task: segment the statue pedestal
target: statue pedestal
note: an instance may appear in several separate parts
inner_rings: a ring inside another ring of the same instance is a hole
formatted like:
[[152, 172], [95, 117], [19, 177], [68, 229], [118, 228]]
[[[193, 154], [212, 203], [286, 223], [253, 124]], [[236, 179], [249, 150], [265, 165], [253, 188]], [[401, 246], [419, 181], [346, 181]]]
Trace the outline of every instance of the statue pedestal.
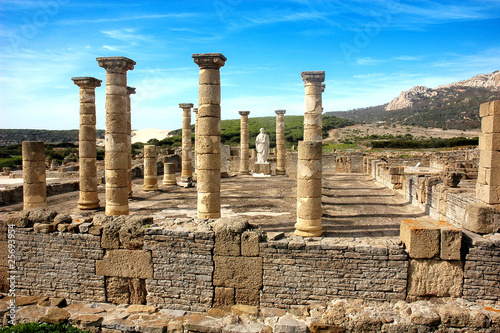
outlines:
[[271, 175], [271, 172], [270, 163], [255, 163], [254, 166], [254, 174], [258, 174]]

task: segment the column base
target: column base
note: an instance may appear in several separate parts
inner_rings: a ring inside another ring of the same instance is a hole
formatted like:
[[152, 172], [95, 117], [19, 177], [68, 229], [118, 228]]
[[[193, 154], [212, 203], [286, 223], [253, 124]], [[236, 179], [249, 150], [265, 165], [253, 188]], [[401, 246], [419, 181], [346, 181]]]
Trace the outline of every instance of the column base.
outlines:
[[112, 205], [107, 204], [105, 208], [105, 215], [109, 216], [122, 215], [129, 215], [129, 206], [127, 205], [118, 206]]
[[181, 182], [187, 183], [192, 182], [192, 176], [186, 177], [181, 176], [180, 181]]
[[297, 222], [295, 225], [295, 235], [303, 237], [318, 237], [322, 235], [322, 232], [321, 219], [316, 219], [312, 220], [297, 218]]
[[211, 219], [217, 219], [221, 217], [221, 213], [220, 212], [214, 213], [202, 212], [198, 212], [198, 218]]
[[159, 189], [158, 185], [149, 185], [147, 186], [143, 186], [142, 190], [145, 191], [158, 191]]
[[78, 209], [83, 210], [93, 210], [98, 209], [100, 208], [99, 201], [95, 202], [79, 202], [78, 205]]
[[276, 173], [276, 175], [285, 175], [286, 173], [286, 171], [284, 170], [278, 170], [277, 168]]
[[45, 202], [24, 202], [23, 209], [25, 210], [35, 208], [47, 208], [47, 203]]

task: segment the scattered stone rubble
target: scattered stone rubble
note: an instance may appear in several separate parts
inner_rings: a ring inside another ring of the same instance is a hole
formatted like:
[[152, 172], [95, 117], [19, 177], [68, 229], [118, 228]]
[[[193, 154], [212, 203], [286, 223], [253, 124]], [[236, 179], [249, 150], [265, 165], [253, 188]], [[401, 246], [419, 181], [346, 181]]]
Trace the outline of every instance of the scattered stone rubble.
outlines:
[[[392, 303], [370, 302], [357, 299], [343, 300], [333, 300], [327, 303], [317, 303], [307, 306], [297, 306], [288, 310], [236, 304], [229, 307], [214, 308], [204, 313], [170, 309], [163, 309], [148, 305], [117, 305], [106, 303], [72, 303], [67, 306], [65, 298], [52, 298], [41, 296], [21, 296], [16, 298], [16, 319], [18, 323], [30, 322], [61, 323], [69, 323], [89, 332], [115, 333], [124, 332], [160, 333], [167, 332], [257, 332], [305, 332], [364, 332], [477, 332], [492, 333], [500, 331], [500, 310], [466, 301], [462, 299], [419, 301], [407, 304], [403, 301]], [[7, 326], [6, 320], [9, 312], [10, 298], [5, 296], [0, 302], [0, 318], [3, 318], [3, 325]]]

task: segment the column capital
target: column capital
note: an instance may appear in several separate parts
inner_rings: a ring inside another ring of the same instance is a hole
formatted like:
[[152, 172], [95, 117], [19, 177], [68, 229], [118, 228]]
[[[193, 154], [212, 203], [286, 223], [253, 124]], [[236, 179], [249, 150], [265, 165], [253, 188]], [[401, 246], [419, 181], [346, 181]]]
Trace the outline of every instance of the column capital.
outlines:
[[101, 85], [102, 80], [97, 79], [93, 77], [72, 77], [71, 80], [73, 80], [74, 84], [75, 84], [81, 88], [93, 88], [100, 87]]
[[134, 87], [127, 86], [127, 93], [128, 95], [135, 94], [136, 94], [136, 88]]
[[301, 74], [302, 78], [305, 83], [311, 83], [318, 84], [324, 82], [325, 78], [325, 71], [303, 71], [305, 72], [301, 72]]
[[286, 113], [286, 110], [281, 109], [279, 110], [275, 110], [275, 112], [277, 115], [281, 115]]
[[193, 58], [195, 63], [201, 68], [199, 69], [218, 69], [224, 66], [227, 59], [225, 56], [220, 53], [207, 53], [203, 54], [193, 54], [192, 57]]
[[136, 62], [128, 58], [124, 57], [99, 57], [95, 59], [97, 60], [99, 66], [104, 68], [107, 72], [112, 73], [116, 73], [125, 74], [129, 70], [133, 70]]
[[192, 103], [179, 103], [179, 107], [183, 109], [189, 109], [193, 108], [194, 104]]
[[248, 116], [250, 113], [250, 111], [238, 111], [238, 113], [242, 116]]

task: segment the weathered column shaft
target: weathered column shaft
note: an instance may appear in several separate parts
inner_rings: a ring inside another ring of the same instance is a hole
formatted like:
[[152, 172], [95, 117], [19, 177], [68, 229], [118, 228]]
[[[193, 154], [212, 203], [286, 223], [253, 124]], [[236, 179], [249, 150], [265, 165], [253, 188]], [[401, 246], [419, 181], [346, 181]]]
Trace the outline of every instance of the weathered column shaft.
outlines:
[[220, 69], [225, 63], [226, 59], [221, 53], [211, 53], [207, 54], [193, 54], [194, 61], [200, 68], [199, 85], [197, 158], [196, 162], [197, 170], [197, 184], [198, 196], [197, 209], [199, 218], [220, 218], [221, 215], [220, 210], [221, 206], [220, 197], [220, 177], [221, 160], [220, 156], [221, 144], [220, 134], [221, 130], [220, 119], [221, 115], [220, 102]]
[[132, 60], [124, 57], [103, 57], [97, 59], [99, 66], [106, 69], [106, 123], [105, 146], [105, 167], [106, 189], [106, 215], [129, 215], [129, 209], [128, 198], [129, 196], [129, 181], [128, 170], [130, 150], [129, 128], [128, 121], [127, 71], [133, 69], [136, 63]]
[[156, 146], [152, 145], [144, 145], [144, 176], [143, 191], [156, 191], [159, 189], [157, 184], [158, 180], [157, 173], [157, 165]]
[[128, 143], [129, 149], [128, 170], [127, 168], [128, 180], [128, 191], [129, 197], [131, 197], [133, 193], [132, 186], [132, 175], [131, 170], [132, 166], [132, 162], [131, 139], [131, 134], [132, 130], [131, 119], [131, 94], [135, 94], [136, 92], [136, 88], [127, 86], [127, 111], [128, 115], [127, 119], [128, 127], [128, 138], [129, 142]]
[[277, 160], [276, 175], [283, 175], [286, 173], [285, 162], [285, 130], [284, 132], [285, 127], [284, 118], [285, 110], [275, 110], [276, 115], [276, 150]]
[[164, 163], [164, 174], [163, 185], [175, 185], [177, 184], [176, 179], [176, 168], [174, 163]]
[[480, 200], [491, 205], [500, 205], [500, 100], [497, 100], [481, 104], [480, 108], [481, 126], [482, 133], [479, 140], [479, 147], [480, 157], [478, 173], [478, 178], [476, 184], [476, 197]]
[[198, 108], [193, 108], [193, 112], [195, 113], [195, 132], [194, 151], [194, 159], [195, 161], [194, 166], [195, 168], [194, 173], [197, 173], [196, 161], [197, 159], [197, 145], [198, 137], [197, 139], [198, 131]]
[[22, 157], [23, 179], [23, 209], [38, 208], [43, 208], [47, 207], [46, 196], [46, 180], [45, 157], [45, 150], [43, 142], [38, 142], [26, 141], [22, 143]]
[[249, 134], [248, 117], [251, 111], [238, 111], [241, 116], [240, 123], [240, 161], [239, 174], [250, 174], [249, 165]]
[[299, 236], [308, 237], [320, 236], [322, 232], [321, 220], [322, 212], [321, 198], [322, 196], [322, 143], [310, 141], [299, 141], [298, 150], [297, 175], [297, 222], [295, 225], [296, 230], [295, 234]]
[[178, 105], [182, 110], [182, 163], [181, 178], [181, 182], [190, 183], [192, 180], [193, 173], [192, 166], [192, 149], [191, 126], [191, 109], [194, 105], [190, 103], [182, 103]]
[[79, 195], [78, 208], [84, 210], [95, 209], [99, 208], [97, 176], [96, 155], [97, 151], [96, 142], [96, 118], [95, 95], [95, 88], [100, 87], [102, 81], [92, 77], [75, 77], [71, 79], [79, 86], [80, 114], [79, 145]]
[[310, 71], [301, 73], [305, 86], [305, 102], [304, 125], [304, 141], [322, 141], [322, 93], [323, 89], [322, 83], [325, 78], [325, 73], [322, 71]]
[[323, 82], [326, 74], [322, 71], [315, 71], [313, 72], [302, 72], [301, 75], [305, 84], [305, 103], [304, 126], [304, 141], [299, 141], [297, 169], [297, 220], [295, 234], [304, 237], [313, 237], [320, 236], [322, 232], [321, 220], [322, 214], [321, 196], [322, 190], [322, 99], [321, 95], [324, 90]]

